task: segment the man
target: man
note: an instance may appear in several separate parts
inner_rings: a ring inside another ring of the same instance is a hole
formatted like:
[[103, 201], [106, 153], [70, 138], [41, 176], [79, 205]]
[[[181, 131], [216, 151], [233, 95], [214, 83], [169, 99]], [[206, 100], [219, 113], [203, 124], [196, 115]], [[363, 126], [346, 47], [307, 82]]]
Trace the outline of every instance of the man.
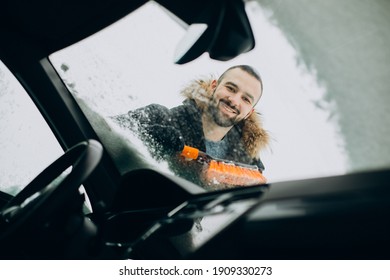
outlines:
[[[186, 98], [182, 105], [169, 109], [163, 106], [154, 104], [132, 111], [127, 114], [118, 116], [114, 118], [121, 126], [137, 131], [141, 138], [148, 141], [149, 147], [153, 149], [153, 153], [164, 157], [178, 152], [182, 143], [196, 148], [213, 157], [256, 166], [263, 172], [264, 166], [260, 158], [259, 153], [268, 143], [269, 138], [267, 133], [262, 127], [260, 119], [254, 108], [262, 95], [263, 87], [261, 78], [252, 67], [245, 65], [237, 65], [226, 70], [218, 80], [200, 80], [194, 81], [181, 92]], [[182, 165], [177, 171], [183, 171]]]

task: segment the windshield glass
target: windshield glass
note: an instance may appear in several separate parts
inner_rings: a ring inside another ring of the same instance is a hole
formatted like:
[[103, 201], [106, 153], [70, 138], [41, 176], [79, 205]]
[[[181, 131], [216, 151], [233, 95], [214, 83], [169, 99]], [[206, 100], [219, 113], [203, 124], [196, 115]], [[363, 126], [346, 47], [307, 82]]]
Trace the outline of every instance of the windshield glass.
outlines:
[[[98, 134], [122, 174], [137, 168], [154, 168], [164, 172], [175, 174], [204, 185], [198, 175], [203, 172], [204, 177], [210, 176], [214, 179], [204, 184], [211, 189], [219, 188], [222, 180], [218, 173], [229, 174], [231, 165], [258, 169], [268, 182], [343, 174], [359, 170], [388, 166], [390, 160], [384, 156], [383, 147], [390, 155], [387, 137], [389, 127], [381, 127], [382, 133], [371, 134], [372, 120], [388, 120], [387, 113], [384, 119], [384, 103], [367, 105], [363, 99], [372, 91], [364, 81], [370, 73], [361, 73], [357, 67], [351, 68], [352, 59], [351, 52], [368, 62], [367, 67], [374, 67], [378, 60], [388, 74], [389, 69], [375, 52], [362, 55], [363, 48], [351, 48], [366, 41], [367, 37], [381, 36], [370, 31], [357, 33], [351, 29], [367, 30], [364, 26], [340, 29], [350, 19], [341, 16], [338, 21], [328, 22], [323, 26], [311, 26], [306, 24], [314, 16], [325, 21], [329, 7], [318, 3], [308, 8], [312, 13], [304, 13], [298, 20], [294, 13], [299, 5], [288, 4], [290, 8], [278, 9], [277, 3], [260, 4], [249, 0], [245, 6], [256, 40], [255, 49], [232, 60], [224, 62], [212, 60], [205, 54], [192, 62], [182, 65], [173, 64], [175, 48], [185, 33], [183, 27], [154, 2], [149, 2], [130, 15], [95, 35], [50, 56], [52, 62]], [[239, 121], [233, 125], [238, 134], [231, 136], [235, 130], [228, 125], [222, 126], [228, 130], [228, 134], [221, 134], [220, 126], [214, 132], [215, 126], [202, 126], [205, 120], [202, 95], [215, 92], [218, 97], [215, 102], [219, 114], [244, 120], [250, 119], [259, 133], [252, 137], [253, 127], [249, 129], [249, 136], [245, 136], [248, 126]], [[194, 168], [193, 160], [181, 159], [179, 164], [166, 156], [165, 152], [179, 156], [184, 145], [193, 146], [201, 151], [229, 162], [229, 166], [215, 167], [211, 173], [204, 175], [204, 161], [210, 166], [211, 162], [203, 156], [201, 168]], [[262, 83], [261, 99], [257, 102], [258, 80], [246, 70], [238, 69], [218, 82], [219, 77], [230, 67], [235, 65], [250, 65], [260, 74]], [[231, 186], [253, 184], [253, 173], [240, 171], [245, 178], [233, 179], [227, 185]], [[372, 119], [358, 113], [347, 94], [357, 94], [353, 100], [369, 106], [358, 110], [371, 110]], [[365, 13], [365, 4], [354, 5], [354, 13]], [[376, 152], [368, 151], [367, 139], [377, 144], [373, 148]], [[381, 94], [380, 89], [382, 84], [375, 83], [375, 94]], [[214, 78], [224, 90], [212, 85]], [[355, 115], [364, 118], [355, 124]], [[240, 97], [235, 102], [228, 94]], [[323, 16], [315, 13], [319, 10], [323, 11]], [[349, 37], [343, 37], [345, 31], [349, 32]], [[181, 109], [187, 113], [184, 118]], [[377, 20], [386, 20], [378, 16]]]

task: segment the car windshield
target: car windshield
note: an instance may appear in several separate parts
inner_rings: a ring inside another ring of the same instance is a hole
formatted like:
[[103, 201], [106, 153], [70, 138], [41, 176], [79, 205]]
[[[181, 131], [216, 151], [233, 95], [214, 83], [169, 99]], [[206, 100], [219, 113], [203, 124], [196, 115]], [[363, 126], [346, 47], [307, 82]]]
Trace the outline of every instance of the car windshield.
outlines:
[[[350, 26], [345, 24], [349, 22], [348, 14], [334, 22], [326, 21], [326, 14], [332, 12], [325, 2], [312, 5], [308, 13], [292, 14], [300, 8], [291, 3], [285, 3], [289, 8], [277, 9], [278, 3], [247, 1], [246, 9], [256, 40], [256, 49], [225, 62], [213, 60], [206, 53], [194, 61], [180, 66], [173, 61], [176, 47], [185, 34], [185, 29], [155, 2], [149, 2], [118, 22], [78, 43], [51, 55], [50, 59], [97, 133], [122, 174], [137, 168], [154, 168], [164, 172], [181, 176], [186, 173], [184, 165], [175, 169], [164, 157], [156, 156], [154, 146], [129, 128], [132, 117], [128, 113], [152, 104], [171, 109], [182, 104], [188, 96], [183, 96], [183, 91], [193, 90], [195, 80], [211, 80], [220, 76], [225, 70], [234, 65], [252, 65], [260, 74], [264, 86], [262, 96], [255, 109], [269, 138], [269, 144], [258, 153], [265, 168], [262, 174], [271, 182], [343, 174], [360, 170], [389, 166], [388, 126], [376, 131], [377, 124], [389, 119], [385, 103], [376, 104], [375, 95], [386, 88], [385, 84], [370, 71], [380, 66], [383, 74], [389, 74], [389, 64], [381, 59], [383, 52], [389, 55], [382, 42], [373, 40], [382, 37], [375, 28], [386, 18], [372, 15], [366, 20], [379, 23], [370, 27], [361, 22]], [[353, 14], [369, 15], [365, 10], [380, 8], [357, 2]], [[306, 25], [313, 16], [322, 17], [318, 22], [328, 22], [323, 26]], [[163, 129], [158, 131], [161, 136], [172, 135], [172, 131]], [[115, 116], [130, 116], [119, 121], [115, 121]], [[369, 51], [364, 47], [368, 44], [376, 45]], [[367, 96], [373, 96], [371, 103], [366, 101]], [[352, 57], [359, 57], [362, 61], [353, 61]], [[355, 111], [370, 112], [370, 116]], [[320, 15], [315, 11], [321, 10], [325, 12]], [[171, 143], [176, 144], [174, 140], [168, 138]], [[345, 26], [341, 31], [338, 26]], [[190, 123], [195, 121], [187, 118]]]

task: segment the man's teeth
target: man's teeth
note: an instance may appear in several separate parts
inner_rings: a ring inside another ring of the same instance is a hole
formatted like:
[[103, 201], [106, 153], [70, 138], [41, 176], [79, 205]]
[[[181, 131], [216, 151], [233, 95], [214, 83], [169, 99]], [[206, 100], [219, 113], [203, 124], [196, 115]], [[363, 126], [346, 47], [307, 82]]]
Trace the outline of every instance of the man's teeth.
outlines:
[[235, 110], [225, 103], [223, 103], [224, 108], [228, 111], [232, 113], [237, 113], [236, 110]]

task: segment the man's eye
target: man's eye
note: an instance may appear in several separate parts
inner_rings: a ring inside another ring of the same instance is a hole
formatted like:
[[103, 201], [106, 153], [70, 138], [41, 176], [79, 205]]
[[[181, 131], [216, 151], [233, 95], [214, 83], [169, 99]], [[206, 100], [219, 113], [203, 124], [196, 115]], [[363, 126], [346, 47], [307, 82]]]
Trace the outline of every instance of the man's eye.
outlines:
[[226, 85], [227, 90], [231, 92], [235, 92], [235, 89], [233, 87], [227, 86]]
[[251, 100], [248, 98], [244, 97], [243, 99], [245, 103], [251, 104]]

